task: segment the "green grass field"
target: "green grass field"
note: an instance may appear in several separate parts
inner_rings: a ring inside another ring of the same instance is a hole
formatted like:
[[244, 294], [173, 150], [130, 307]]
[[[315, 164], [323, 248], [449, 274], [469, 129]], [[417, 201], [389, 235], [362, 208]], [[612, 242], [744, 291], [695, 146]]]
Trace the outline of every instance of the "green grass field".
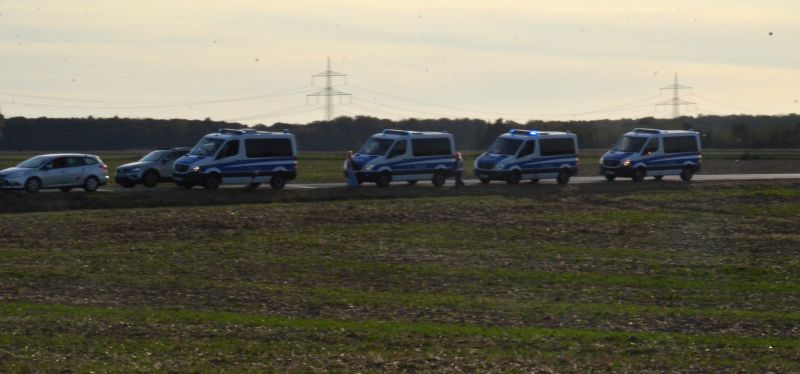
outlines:
[[[704, 150], [704, 173], [715, 174], [740, 173], [771, 173], [800, 172], [800, 150], [790, 149], [776, 149], [772, 150]], [[344, 182], [342, 171], [344, 157], [344, 153], [322, 152], [301, 152], [298, 161], [298, 177], [294, 183], [337, 182]], [[99, 155], [104, 162], [109, 166], [109, 173], [112, 180], [117, 167], [123, 164], [137, 161], [148, 151], [118, 151], [102, 152], [90, 152]], [[597, 160], [605, 150], [590, 149], [581, 151], [581, 163], [578, 175], [585, 176], [599, 175]], [[11, 167], [26, 159], [40, 153], [30, 152], [6, 152], [0, 152], [0, 169]], [[473, 174], [472, 169], [474, 160], [481, 152], [465, 152], [465, 175], [471, 178]]]
[[0, 372], [62, 372], [456, 371], [587, 372], [594, 371], [791, 372], [800, 371], [800, 230], [800, 184], [795, 181], [570, 185], [471, 186], [463, 190], [416, 188], [255, 191], [164, 191], [173, 206], [145, 208], [159, 203], [152, 194], [38, 194], [0, 194], [0, 206], [27, 205], [38, 212], [0, 215]]

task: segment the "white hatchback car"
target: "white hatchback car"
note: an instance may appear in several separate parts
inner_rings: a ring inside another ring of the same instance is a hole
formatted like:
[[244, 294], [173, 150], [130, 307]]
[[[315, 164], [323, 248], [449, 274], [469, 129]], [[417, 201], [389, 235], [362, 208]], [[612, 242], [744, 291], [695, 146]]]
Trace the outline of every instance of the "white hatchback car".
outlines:
[[108, 183], [109, 178], [107, 165], [103, 163], [98, 156], [86, 154], [49, 154], [36, 156], [22, 162], [16, 166], [0, 171], [0, 190], [24, 190], [31, 193], [37, 192], [41, 189], [53, 189], [57, 188], [64, 192], [68, 192], [73, 188], [82, 188], [88, 192], [96, 191], [99, 187]]

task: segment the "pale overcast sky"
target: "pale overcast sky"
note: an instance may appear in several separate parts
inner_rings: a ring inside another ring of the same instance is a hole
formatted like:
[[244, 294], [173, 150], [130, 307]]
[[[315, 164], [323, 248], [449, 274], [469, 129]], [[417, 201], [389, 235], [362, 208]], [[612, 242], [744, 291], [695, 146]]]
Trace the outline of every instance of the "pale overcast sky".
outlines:
[[177, 118], [231, 120], [247, 123], [304, 122], [323, 119], [322, 106], [304, 96], [324, 87], [324, 80], [311, 81], [311, 75], [324, 71], [328, 55], [335, 71], [347, 74], [347, 81], [335, 79], [336, 88], [354, 96], [335, 101], [335, 115], [369, 115], [388, 118], [439, 118], [572, 119], [669, 117], [672, 109], [653, 105], [671, 99], [672, 92], [658, 89], [671, 84], [676, 72], [681, 83], [694, 89], [681, 91], [681, 99], [696, 103], [680, 109], [685, 114], [785, 114], [800, 112], [800, 1], [691, 0], [687, 1], [606, 0], [518, 1], [350, 0], [328, 1], [136, 1], [0, 0], [0, 110], [5, 116]]

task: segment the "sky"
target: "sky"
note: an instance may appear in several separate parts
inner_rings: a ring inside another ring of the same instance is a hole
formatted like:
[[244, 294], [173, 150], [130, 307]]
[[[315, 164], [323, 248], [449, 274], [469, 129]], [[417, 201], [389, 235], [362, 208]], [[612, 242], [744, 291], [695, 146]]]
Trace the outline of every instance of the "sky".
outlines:
[[333, 97], [334, 116], [366, 115], [384, 118], [475, 118], [489, 120], [585, 120], [609, 118], [671, 117], [671, 105], [655, 105], [672, 99], [673, 91], [660, 89], [672, 84], [676, 73], [682, 86], [679, 99], [692, 103], [678, 107], [682, 115], [771, 114], [800, 113], [800, 2], [793, 0], [716, 0], [660, 1], [641, 0], [481, 1], [390, 0], [288, 1], [248, 0], [228, 1], [0, 0], [0, 113], [7, 117], [107, 117], [213, 119], [251, 124], [302, 123], [324, 119], [324, 99], [306, 95], [325, 89], [325, 80], [311, 77], [324, 71], [329, 57], [334, 71], [347, 75], [333, 78], [333, 88], [350, 95]]

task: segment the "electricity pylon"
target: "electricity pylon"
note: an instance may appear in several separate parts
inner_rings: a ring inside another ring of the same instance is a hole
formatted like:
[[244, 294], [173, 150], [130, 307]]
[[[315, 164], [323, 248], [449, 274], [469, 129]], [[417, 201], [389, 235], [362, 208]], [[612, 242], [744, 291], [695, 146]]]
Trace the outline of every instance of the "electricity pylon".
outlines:
[[351, 94], [343, 92], [333, 88], [333, 77], [344, 77], [346, 83], [346, 75], [331, 70], [331, 66], [330, 57], [327, 58], [327, 70], [312, 76], [312, 83], [315, 78], [325, 78], [326, 84], [324, 88], [316, 92], [307, 95], [307, 97], [315, 97], [318, 101], [320, 97], [324, 97], [325, 102], [324, 107], [324, 119], [327, 121], [333, 120], [334, 110], [333, 96], [351, 96]]
[[695, 103], [680, 99], [679, 94], [679, 90], [684, 89], [691, 89], [692, 87], [682, 85], [678, 84], [678, 77], [676, 72], [674, 78], [674, 82], [672, 85], [663, 87], [660, 89], [665, 90], [672, 90], [672, 98], [666, 101], [655, 104], [658, 106], [672, 106], [672, 117], [677, 119], [680, 115], [680, 106], [685, 105], [693, 105], [697, 103]]

